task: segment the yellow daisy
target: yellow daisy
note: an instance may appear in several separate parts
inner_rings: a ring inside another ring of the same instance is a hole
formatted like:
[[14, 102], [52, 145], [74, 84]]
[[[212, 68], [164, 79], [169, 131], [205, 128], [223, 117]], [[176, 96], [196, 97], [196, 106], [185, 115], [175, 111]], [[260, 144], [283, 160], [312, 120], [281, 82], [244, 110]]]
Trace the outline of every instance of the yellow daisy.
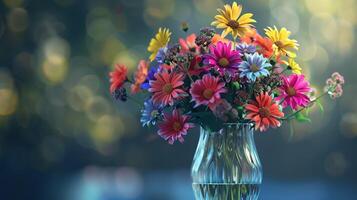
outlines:
[[155, 58], [160, 48], [162, 48], [166, 46], [170, 40], [170, 38], [171, 32], [166, 28], [159, 28], [158, 33], [154, 36], [156, 37], [152, 38], [147, 49], [151, 54], [149, 58], [151, 62], [152, 61], [155, 59]]
[[296, 49], [297, 51], [299, 45], [296, 40], [290, 39], [289, 38], [291, 32], [289, 31], [285, 28], [281, 28], [280, 31], [274, 26], [274, 29], [270, 27], [266, 28], [268, 29], [263, 29], [265, 30], [265, 34], [271, 39], [274, 44], [273, 45], [275, 55], [279, 55], [279, 54], [293, 58], [297, 57], [296, 56], [296, 53], [291, 50]]
[[224, 6], [224, 10], [220, 9], [216, 9], [219, 13], [219, 15], [216, 15], [215, 18], [216, 20], [211, 23], [212, 26], [216, 26], [217, 28], [224, 29], [221, 35], [224, 38], [227, 34], [232, 33], [232, 35], [235, 39], [237, 36], [241, 37], [254, 25], [250, 24], [256, 22], [253, 18], [252, 20], [253, 13], [247, 13], [241, 16], [242, 6], [237, 4], [236, 2], [233, 2], [232, 6], [231, 6], [227, 4]]
[[288, 61], [283, 61], [284, 64], [288, 66], [288, 67], [293, 73], [297, 74], [301, 74], [302, 70], [302, 69], [298, 63], [296, 63], [294, 59], [290, 58], [289, 57]]

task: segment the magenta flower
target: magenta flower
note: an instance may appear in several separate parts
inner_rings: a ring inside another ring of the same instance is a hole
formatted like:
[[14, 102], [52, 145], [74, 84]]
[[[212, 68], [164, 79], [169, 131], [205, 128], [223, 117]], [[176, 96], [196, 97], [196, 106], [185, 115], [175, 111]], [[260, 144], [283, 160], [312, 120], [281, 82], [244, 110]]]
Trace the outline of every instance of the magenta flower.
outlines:
[[188, 122], [189, 118], [189, 116], [185, 115], [180, 115], [179, 111], [175, 109], [172, 113], [173, 114], [169, 114], [165, 113], [164, 116], [163, 122], [159, 124], [159, 129], [158, 133], [161, 137], [169, 142], [169, 144], [173, 144], [176, 140], [178, 140], [182, 143], [184, 141], [183, 136], [187, 134], [188, 129], [192, 128], [195, 126], [194, 125]]
[[241, 57], [240, 52], [236, 50], [232, 50], [232, 48], [231, 43], [227, 44], [222, 42], [218, 42], [216, 46], [212, 45], [209, 47], [210, 53], [205, 55], [204, 58], [204, 63], [208, 65], [209, 69], [212, 68], [216, 69], [222, 76], [225, 72], [234, 73], [238, 71], [238, 67], [241, 61]]
[[206, 76], [205, 74], [201, 80], [198, 80], [191, 84], [190, 94], [192, 95], [192, 101], [196, 101], [195, 107], [202, 105], [206, 105], [212, 109], [212, 108], [215, 104], [221, 98], [220, 95], [221, 93], [225, 93], [227, 90], [224, 88], [225, 84], [224, 82], [219, 82], [219, 78], [206, 74]]
[[305, 79], [304, 75], [301, 75], [293, 74], [288, 76], [283, 76], [283, 83], [281, 87], [279, 88], [280, 92], [280, 96], [279, 96], [275, 99], [278, 101], [282, 101], [282, 105], [284, 108], [288, 106], [289, 106], [294, 110], [298, 110], [296, 109], [300, 106], [304, 107], [308, 105], [310, 101], [309, 97], [307, 95], [311, 90], [309, 84]]

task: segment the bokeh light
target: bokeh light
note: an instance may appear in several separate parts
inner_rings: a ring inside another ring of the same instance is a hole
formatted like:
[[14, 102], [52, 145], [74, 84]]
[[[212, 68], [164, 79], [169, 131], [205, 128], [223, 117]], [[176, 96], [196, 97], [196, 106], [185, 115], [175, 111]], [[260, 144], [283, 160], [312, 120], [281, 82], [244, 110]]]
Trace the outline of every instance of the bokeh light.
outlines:
[[7, 18], [8, 25], [10, 30], [14, 32], [20, 32], [25, 31], [28, 26], [28, 15], [26, 10], [22, 8], [16, 8], [12, 9]]
[[194, 4], [195, 7], [197, 11], [201, 14], [206, 15], [204, 16], [209, 16], [214, 17], [212, 16], [216, 15], [216, 9], [222, 6], [223, 5], [223, 1], [219, 0], [193, 0]]
[[16, 111], [18, 100], [18, 96], [16, 90], [14, 89], [13, 80], [11, 76], [5, 71], [0, 70], [0, 116], [7, 116], [12, 114]]
[[22, 6], [23, 2], [23, 0], [3, 0], [3, 2], [6, 6], [10, 8], [14, 8]]
[[58, 84], [64, 80], [67, 74], [68, 68], [68, 58], [70, 54], [70, 47], [68, 43], [64, 39], [55, 37], [51, 38], [44, 42], [43, 51], [42, 71], [45, 78], [50, 82], [54, 84]]
[[150, 17], [151, 17], [155, 20], [161, 20], [166, 18], [173, 14], [175, 6], [175, 1], [173, 0], [145, 0], [145, 14]]

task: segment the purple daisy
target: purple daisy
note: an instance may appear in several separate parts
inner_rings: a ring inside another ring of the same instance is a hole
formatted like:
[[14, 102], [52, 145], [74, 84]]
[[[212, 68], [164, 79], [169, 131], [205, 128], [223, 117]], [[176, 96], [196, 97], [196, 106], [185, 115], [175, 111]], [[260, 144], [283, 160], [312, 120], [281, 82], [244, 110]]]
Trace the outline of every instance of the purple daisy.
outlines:
[[241, 54], [251, 54], [255, 53], [257, 49], [256, 50], [256, 46], [250, 44], [244, 43], [239, 43], [236, 48]]
[[238, 67], [241, 61], [241, 56], [239, 51], [235, 50], [232, 49], [232, 47], [231, 43], [227, 44], [226, 44], [222, 42], [218, 42], [216, 46], [212, 45], [209, 47], [210, 53], [205, 55], [204, 58], [204, 63], [210, 67], [208, 68], [213, 68], [217, 70], [222, 76], [225, 72], [234, 73], [238, 71]]

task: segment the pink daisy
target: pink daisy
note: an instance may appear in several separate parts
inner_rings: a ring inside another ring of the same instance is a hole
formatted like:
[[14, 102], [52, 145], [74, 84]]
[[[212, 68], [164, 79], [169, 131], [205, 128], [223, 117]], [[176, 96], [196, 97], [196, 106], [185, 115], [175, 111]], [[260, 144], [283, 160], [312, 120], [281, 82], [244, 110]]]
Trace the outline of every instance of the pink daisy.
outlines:
[[308, 105], [310, 101], [309, 97], [307, 95], [311, 90], [309, 84], [305, 79], [304, 75], [301, 75], [294, 74], [287, 76], [283, 76], [283, 85], [279, 88], [280, 94], [281, 95], [276, 98], [277, 101], [283, 101], [281, 106], [285, 107], [290, 106], [293, 110], [297, 110], [298, 106], [300, 106], [304, 107]]
[[169, 142], [169, 144], [173, 144], [175, 142], [174, 141], [178, 140], [182, 143], [184, 141], [183, 136], [187, 134], [188, 129], [193, 128], [193, 124], [189, 123], [188, 124], [189, 116], [185, 115], [180, 115], [179, 111], [175, 109], [172, 114], [165, 114], [164, 113], [163, 122], [158, 125], [159, 129], [158, 133], [161, 137]]
[[173, 105], [175, 99], [177, 99], [181, 97], [185, 94], [186, 94], [183, 90], [178, 87], [182, 86], [184, 84], [183, 79], [184, 81], [184, 74], [178, 73], [159, 72], [161, 73], [156, 73], [154, 76], [156, 80], [152, 80], [149, 82], [150, 86], [149, 91], [153, 93], [152, 99], [155, 104], [169, 105]]
[[224, 88], [225, 84], [224, 82], [219, 82], [219, 78], [206, 74], [206, 76], [205, 74], [201, 80], [199, 80], [195, 81], [191, 86], [190, 92], [192, 96], [192, 101], [195, 101], [196, 103], [194, 107], [197, 107], [201, 105], [206, 105], [211, 108], [213, 108], [213, 107], [217, 101], [221, 99], [220, 94], [228, 91]]
[[238, 50], [232, 50], [231, 42], [227, 44], [222, 42], [218, 42], [216, 46], [212, 45], [209, 47], [210, 51], [210, 53], [204, 56], [204, 63], [208, 65], [209, 65], [210, 68], [214, 68], [222, 74], [227, 71], [233, 73], [238, 71], [238, 67], [241, 61], [241, 56]]

